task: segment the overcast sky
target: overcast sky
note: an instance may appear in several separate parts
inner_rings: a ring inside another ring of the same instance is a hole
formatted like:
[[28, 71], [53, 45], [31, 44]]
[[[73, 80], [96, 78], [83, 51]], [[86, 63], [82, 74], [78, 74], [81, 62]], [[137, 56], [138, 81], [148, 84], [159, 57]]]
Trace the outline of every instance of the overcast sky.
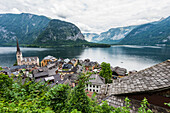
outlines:
[[40, 15], [44, 15], [54, 19], [60, 19], [68, 21], [73, 23], [77, 25], [82, 31], [83, 32], [94, 32], [99, 33], [105, 31], [106, 31], [110, 28], [117, 27], [133, 25], [136, 25], [149, 22], [158, 20], [162, 17], [166, 17], [170, 16], [170, 0], [0, 0], [0, 13], [31, 13]]

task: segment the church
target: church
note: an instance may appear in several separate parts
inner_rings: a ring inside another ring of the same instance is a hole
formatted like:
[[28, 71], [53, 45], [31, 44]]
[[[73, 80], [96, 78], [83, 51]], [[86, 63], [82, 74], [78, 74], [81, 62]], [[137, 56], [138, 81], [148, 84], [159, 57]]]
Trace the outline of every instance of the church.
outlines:
[[37, 57], [24, 57], [22, 56], [22, 52], [21, 52], [19, 47], [18, 40], [17, 41], [17, 50], [16, 55], [17, 61], [17, 65], [34, 65], [39, 66], [39, 58]]

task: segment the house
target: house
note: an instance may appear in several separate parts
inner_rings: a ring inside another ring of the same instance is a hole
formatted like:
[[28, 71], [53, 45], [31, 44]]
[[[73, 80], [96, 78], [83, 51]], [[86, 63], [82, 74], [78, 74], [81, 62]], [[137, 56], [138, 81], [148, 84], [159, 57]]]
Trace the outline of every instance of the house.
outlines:
[[161, 63], [155, 65], [146, 69], [139, 71], [131, 75], [115, 80], [110, 86], [107, 92], [107, 95], [109, 95], [103, 100], [107, 100], [109, 104], [110, 105], [116, 107], [120, 107], [125, 105], [124, 99], [127, 97], [131, 100], [130, 105], [131, 103], [132, 112], [137, 112], [137, 111], [140, 106], [141, 101], [145, 96], [150, 104], [148, 107], [154, 112], [156, 113], [161, 112], [165, 113], [168, 112], [169, 107], [163, 104], [165, 103], [169, 103], [170, 101], [170, 60], [168, 60]]
[[34, 70], [33, 71], [33, 77], [35, 80], [37, 82], [42, 81], [40, 82], [45, 82], [49, 81], [51, 83], [48, 85], [54, 86], [59, 79], [59, 74], [56, 74], [56, 68], [54, 68], [50, 70], [46, 67], [41, 67], [41, 68]]
[[90, 62], [90, 59], [85, 59], [84, 62]]
[[10, 70], [8, 67], [4, 67], [4, 69], [3, 67], [1, 71], [0, 69], [0, 73], [4, 73], [5, 75], [9, 75], [10, 76], [12, 72]]
[[118, 67], [111, 68], [112, 72], [112, 75], [115, 75], [119, 77], [120, 78], [126, 76], [127, 70], [125, 68], [121, 68], [117, 66]]
[[72, 64], [64, 64], [62, 68], [63, 71], [72, 71], [70, 70], [74, 67], [73, 66]]
[[54, 78], [55, 80], [54, 76], [50, 76], [45, 78], [44, 79], [46, 83], [48, 81], [54, 83]]
[[57, 64], [55, 63], [49, 63], [51, 64], [47, 64], [47, 68], [50, 69], [55, 68]]
[[74, 67], [73, 66], [72, 64], [64, 64], [62, 69], [57, 68], [59, 69], [55, 71], [57, 71], [57, 72], [63, 75], [68, 74], [76, 74], [78, 69], [78, 66]]
[[89, 82], [91, 83], [86, 85], [88, 91], [99, 93], [100, 93], [101, 87], [101, 86], [105, 84], [105, 79], [102, 77], [96, 74], [92, 74], [90, 77], [90, 78]]
[[70, 62], [70, 59], [66, 58], [68, 59], [64, 59], [64, 63], [66, 63], [66, 64]]
[[41, 68], [34, 70], [33, 71], [33, 78], [38, 79], [39, 78], [48, 77], [49, 73], [48, 72], [48, 68], [44, 67], [41, 67]]
[[74, 87], [78, 84], [76, 82], [78, 79], [78, 75], [74, 74], [67, 74], [65, 75], [54, 76], [58, 78], [55, 79], [57, 79], [56, 84], [68, 84], [72, 87]]
[[53, 62], [57, 61], [57, 58], [56, 58], [52, 56], [49, 55], [45, 57], [44, 58], [41, 62], [41, 66], [46, 66], [51, 63], [55, 63]]
[[86, 70], [92, 70], [90, 71], [94, 70], [94, 69], [96, 65], [94, 62], [84, 62], [82, 66], [84, 66]]
[[17, 62], [18, 65], [32, 65], [39, 66], [39, 58], [37, 57], [24, 57], [22, 56], [22, 52], [21, 52], [19, 47], [18, 40], [17, 41], [17, 50], [16, 54]]
[[77, 66], [78, 62], [78, 60], [74, 58], [75, 59], [72, 59], [69, 63], [73, 65], [74, 67]]
[[26, 69], [28, 67], [25, 65], [18, 65], [16, 66], [12, 66], [8, 69], [12, 72], [19, 71], [19, 70]]
[[83, 64], [83, 60], [78, 60], [78, 62], [81, 66]]
[[77, 73], [82, 73], [84, 71], [83, 66], [78, 65], [77, 68]]
[[131, 70], [133, 71], [129, 71], [128, 75], [137, 73], [137, 70]]

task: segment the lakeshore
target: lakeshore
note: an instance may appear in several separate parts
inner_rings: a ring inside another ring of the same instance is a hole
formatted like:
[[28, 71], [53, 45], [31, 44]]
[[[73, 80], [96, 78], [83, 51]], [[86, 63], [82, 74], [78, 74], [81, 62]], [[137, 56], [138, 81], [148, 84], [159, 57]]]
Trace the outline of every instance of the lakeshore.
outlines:
[[[81, 60], [73, 58], [74, 59], [68, 59], [58, 58], [51, 56], [47, 56], [42, 59], [39, 63], [39, 57], [23, 57], [19, 46], [17, 46], [17, 52], [16, 54], [17, 64], [20, 64], [9, 68], [8, 67], [2, 68], [1, 73], [1, 77], [6, 75], [18, 82], [18, 77], [23, 85], [30, 81], [37, 83], [47, 84], [52, 89], [59, 86], [63, 85], [67, 85], [74, 90], [79, 86], [78, 82], [82, 80], [80, 75], [84, 74], [88, 78], [89, 78], [86, 84], [84, 89], [87, 93], [86, 95], [90, 98], [92, 98], [93, 92], [96, 96], [94, 97], [98, 100], [95, 102], [99, 103], [103, 100], [107, 100], [110, 106], [119, 107], [125, 106], [125, 96], [131, 99], [131, 111], [136, 112], [140, 104], [141, 98], [147, 97], [147, 98], [151, 104], [149, 107], [152, 111], [161, 112], [168, 112], [168, 107], [164, 105], [165, 102], [169, 102], [169, 81], [168, 79], [170, 75], [169, 72], [170, 59], [163, 62], [140, 71], [135, 71], [127, 72], [126, 68], [117, 67], [113, 67], [106, 63], [102, 64], [92, 61], [89, 59]], [[108, 79], [105, 75], [111, 73], [111, 78]], [[155, 102], [154, 100], [159, 98], [159, 102]], [[101, 74], [102, 70], [104, 72], [103, 75]], [[151, 79], [150, 83], [147, 82]], [[2, 75], [3, 72], [5, 75]]]
[[[153, 65], [164, 61], [170, 58], [170, 52], [169, 54], [170, 48], [168, 47], [160, 47], [154, 46], [150, 47], [136, 46], [113, 46], [109, 48], [81, 48], [77, 47], [73, 48], [62, 48], [64, 47], [56, 48], [25, 48], [21, 47], [21, 51], [22, 51], [25, 57], [32, 56], [38, 56], [41, 61], [45, 56], [51, 55], [56, 57], [57, 58], [62, 58], [67, 59], [65, 58], [73, 59], [71, 58], [81, 59], [83, 60], [88, 58], [92, 61], [96, 61], [99, 63], [106, 62], [111, 64], [111, 66], [115, 67], [117, 66], [125, 68], [129, 71], [134, 70], [141, 70]], [[1, 64], [0, 64], [3, 68], [4, 66], [11, 67], [16, 61], [16, 55], [15, 57], [16, 51], [16, 47], [0, 47], [1, 51], [0, 52], [0, 60]]]

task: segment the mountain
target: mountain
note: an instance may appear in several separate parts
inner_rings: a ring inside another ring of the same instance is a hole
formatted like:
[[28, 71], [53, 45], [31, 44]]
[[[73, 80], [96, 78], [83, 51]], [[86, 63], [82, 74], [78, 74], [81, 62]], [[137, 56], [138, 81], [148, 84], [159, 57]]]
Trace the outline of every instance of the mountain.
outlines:
[[97, 40], [96, 39], [100, 36], [98, 34], [94, 33], [83, 33], [83, 34], [85, 38], [85, 40], [89, 41], [90, 42], [97, 42]]
[[50, 47], [67, 46], [71, 46], [98, 47], [110, 47], [110, 45], [93, 43], [88, 42], [85, 40], [83, 35], [80, 30], [77, 26], [71, 23], [55, 19], [51, 19], [47, 17], [43, 16], [33, 15], [35, 14], [24, 13], [20, 13], [22, 14], [0, 14], [0, 46], [15, 46], [16, 44], [16, 37], [19, 41], [19, 42], [22, 46], [35, 47]]
[[83, 35], [78, 27], [71, 23], [55, 19], [51, 20], [46, 28], [38, 37], [35, 41], [36, 44], [63, 44], [67, 42], [76, 42], [78, 40], [82, 42], [86, 42]]
[[121, 40], [120, 44], [138, 45], [170, 45], [170, 17], [166, 17], [168, 18], [162, 19], [160, 21], [144, 24], [139, 26], [134, 29], [122, 40]]
[[50, 19], [44, 16], [39, 16], [31, 14], [25, 13], [21, 13], [23, 14], [0, 14], [0, 41], [2, 45], [2, 43], [13, 44], [15, 41], [16, 43], [16, 36], [21, 44], [22, 43], [27, 44], [32, 43], [32, 41], [36, 39], [38, 36], [44, 29], [48, 24], [50, 20]]
[[124, 27], [112, 28], [105, 32], [100, 33], [100, 35], [92, 33], [84, 33], [85, 37], [85, 39], [90, 41], [93, 42], [99, 43], [114, 44], [120, 42], [127, 34], [133, 30], [136, 26], [127, 26], [129, 27]]

